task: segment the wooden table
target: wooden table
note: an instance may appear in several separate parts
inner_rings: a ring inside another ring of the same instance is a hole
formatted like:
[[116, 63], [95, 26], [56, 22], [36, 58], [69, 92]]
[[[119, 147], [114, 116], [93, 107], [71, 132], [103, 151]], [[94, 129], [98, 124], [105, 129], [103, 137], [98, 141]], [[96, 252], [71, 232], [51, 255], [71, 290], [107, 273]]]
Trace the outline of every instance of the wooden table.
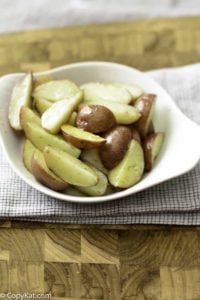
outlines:
[[[200, 227], [195, 227], [114, 225], [110, 226], [61, 225], [17, 222], [13, 221], [2, 221], [0, 228], [0, 294], [9, 292], [16, 293], [45, 293], [50, 292], [55, 299], [65, 300], [92, 299], [116, 300], [120, 299], [127, 300], [200, 300]], [[30, 70], [37, 71], [72, 62], [88, 60], [105, 60], [118, 62], [133, 66], [143, 70], [154, 68], [177, 66], [196, 62], [200, 60], [200, 17], [136, 21], [125, 23], [74, 27], [0, 35], [0, 74], [23, 70]]]

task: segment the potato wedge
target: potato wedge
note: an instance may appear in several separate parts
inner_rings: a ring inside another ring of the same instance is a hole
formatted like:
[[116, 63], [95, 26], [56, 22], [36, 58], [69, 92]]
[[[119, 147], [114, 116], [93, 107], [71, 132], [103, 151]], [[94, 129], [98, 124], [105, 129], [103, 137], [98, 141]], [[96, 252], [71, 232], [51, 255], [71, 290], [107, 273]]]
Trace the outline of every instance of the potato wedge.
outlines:
[[49, 169], [53, 171], [55, 174], [68, 183], [73, 185], [82, 186], [91, 186], [96, 185], [98, 181], [98, 177], [94, 171], [84, 163], [80, 160], [65, 152], [51, 147], [45, 147], [44, 152], [45, 160]]
[[73, 186], [69, 186], [66, 191], [66, 194], [79, 197], [84, 197], [87, 195], [78, 190], [74, 187]]
[[68, 121], [72, 113], [82, 100], [82, 92], [78, 93], [74, 96], [70, 98], [63, 100], [55, 102], [49, 109], [44, 112], [41, 118], [42, 127], [54, 134], [58, 133], [60, 131], [60, 127]]
[[156, 132], [155, 131], [155, 130], [153, 122], [151, 120], [148, 130], [147, 135], [149, 135]]
[[50, 101], [54, 102], [75, 96], [76, 94], [80, 92], [80, 88], [74, 83], [72, 81], [66, 80], [54, 80], [37, 86], [33, 93], [33, 97], [36, 98], [43, 98]]
[[134, 139], [138, 141], [140, 144], [141, 142], [141, 137], [138, 131], [135, 127], [133, 123], [132, 125], [129, 125], [130, 130], [131, 128], [132, 135], [132, 139]]
[[105, 139], [99, 136], [83, 130], [70, 125], [63, 125], [61, 128], [64, 138], [73, 145], [79, 148], [83, 148], [88, 149], [95, 148], [99, 147], [105, 143]]
[[36, 149], [32, 157], [31, 165], [31, 169], [33, 174], [37, 180], [46, 186], [56, 191], [61, 191], [65, 190], [68, 186], [68, 183], [65, 182], [58, 177], [52, 172], [49, 169], [46, 164], [43, 153], [41, 151], [37, 150]]
[[35, 146], [37, 148], [41, 151], [48, 145], [59, 149], [69, 153], [70, 154], [75, 157], [79, 156], [81, 151], [77, 148], [65, 141], [62, 137], [63, 136], [55, 135], [49, 133], [39, 125], [32, 122], [28, 122], [24, 127], [25, 134], [26, 136]]
[[42, 84], [46, 83], [50, 81], [53, 81], [53, 77], [49, 75], [45, 75], [45, 76], [36, 77], [36, 79], [34, 76], [33, 85], [33, 90], [35, 90], [37, 86], [41, 85]]
[[98, 149], [83, 149], [82, 153], [81, 154], [81, 160], [85, 162], [90, 164], [102, 172], [107, 175], [108, 174], [108, 170], [104, 167], [100, 158]]
[[77, 189], [86, 194], [90, 196], [101, 196], [105, 194], [107, 189], [108, 183], [107, 177], [100, 171], [92, 166], [90, 164], [89, 166], [96, 174], [98, 178], [98, 181], [96, 185], [89, 187], [82, 187], [76, 186]]
[[123, 87], [116, 86], [111, 84], [107, 84], [96, 82], [93, 82], [82, 85], [81, 88], [83, 90], [84, 96], [84, 100], [87, 101], [93, 101], [100, 100], [112, 101], [127, 104], [131, 102], [132, 98], [132, 97], [128, 90]]
[[100, 105], [88, 105], [90, 106], [85, 106], [81, 109], [78, 112], [76, 123], [77, 127], [93, 133], [101, 133], [106, 131], [113, 127], [117, 123], [113, 114], [109, 109], [104, 106]]
[[131, 102], [135, 101], [138, 98], [143, 94], [143, 91], [141, 87], [135, 84], [130, 84], [122, 82], [114, 81], [108, 81], [106, 82], [105, 83], [105, 84], [109, 84], [114, 86], [127, 89], [130, 94], [131, 94], [132, 98]]
[[31, 168], [32, 161], [32, 157], [36, 149], [36, 147], [27, 139], [26, 139], [23, 146], [23, 161], [25, 166], [28, 171], [32, 173], [32, 166]]
[[138, 121], [134, 123], [135, 128], [137, 129], [141, 136], [142, 137], [144, 138], [147, 134], [152, 120], [155, 103], [156, 95], [150, 94], [145, 94], [136, 100], [136, 101], [134, 105], [138, 110], [141, 114], [141, 116]]
[[25, 106], [21, 108], [20, 115], [20, 122], [23, 129], [24, 129], [27, 123], [29, 122], [34, 123], [40, 125], [41, 123], [40, 117], [32, 110], [29, 108]]
[[121, 190], [119, 189], [114, 187], [114, 186], [109, 183], [108, 184], [107, 188], [105, 194], [105, 195], [109, 195], [117, 192]]
[[45, 111], [51, 107], [53, 103], [52, 102], [47, 100], [43, 98], [38, 98], [34, 100], [35, 102], [35, 107], [40, 114], [42, 115]]
[[139, 119], [141, 115], [139, 111], [134, 107], [130, 105], [125, 104], [111, 101], [101, 100], [94, 100], [90, 101], [84, 101], [84, 102], [80, 104], [79, 109], [87, 105], [101, 105], [107, 107], [113, 114], [116, 120], [117, 124], [131, 124]]
[[31, 102], [32, 82], [32, 74], [27, 74], [21, 82], [17, 84], [13, 90], [10, 103], [9, 106], [9, 112], [8, 117], [10, 125], [13, 129], [17, 131], [21, 131], [22, 130], [22, 126], [20, 122], [20, 111], [23, 106], [31, 107]]
[[158, 133], [153, 133], [147, 136], [147, 137], [144, 141], [143, 146], [145, 162], [145, 169], [146, 171], [150, 171], [151, 170], [153, 165], [156, 158], [159, 154], [163, 143], [164, 141], [164, 133], [160, 132], [156, 132]]
[[109, 172], [108, 177], [111, 184], [116, 187], [123, 188], [128, 188], [136, 184], [141, 178], [143, 174], [144, 170], [144, 157], [143, 150], [141, 146], [136, 140], [132, 140], [129, 145], [129, 147], [124, 157], [118, 165]]
[[130, 128], [126, 126], [117, 126], [115, 127], [105, 134], [102, 136], [106, 139], [106, 143], [99, 149], [99, 155], [103, 165], [106, 169], [110, 170], [114, 168], [122, 159], [124, 156], [128, 148], [129, 142], [131, 141], [132, 137], [132, 132]]
[[76, 124], [77, 113], [75, 110], [71, 115], [68, 121], [68, 124], [72, 126], [75, 126]]

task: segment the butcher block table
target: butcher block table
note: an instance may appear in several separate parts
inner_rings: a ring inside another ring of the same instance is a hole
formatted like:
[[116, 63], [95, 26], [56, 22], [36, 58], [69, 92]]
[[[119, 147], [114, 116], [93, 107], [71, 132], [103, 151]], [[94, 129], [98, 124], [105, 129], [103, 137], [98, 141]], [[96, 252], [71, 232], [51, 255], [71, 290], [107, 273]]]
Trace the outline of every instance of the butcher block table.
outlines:
[[[1, 221], [0, 228], [0, 298], [10, 299], [9, 293], [17, 294], [32, 293], [38, 294], [49, 293], [52, 298], [63, 300], [93, 299], [118, 300], [200, 300], [200, 227], [190, 227], [142, 225], [70, 225], [21, 222], [7, 219]], [[113, 24], [91, 25], [6, 34], [0, 34], [0, 75], [21, 71], [38, 71], [78, 61], [93, 60], [113, 61], [129, 65], [144, 70], [189, 64], [200, 61], [200, 17], [186, 17], [185, 18], [144, 20]]]

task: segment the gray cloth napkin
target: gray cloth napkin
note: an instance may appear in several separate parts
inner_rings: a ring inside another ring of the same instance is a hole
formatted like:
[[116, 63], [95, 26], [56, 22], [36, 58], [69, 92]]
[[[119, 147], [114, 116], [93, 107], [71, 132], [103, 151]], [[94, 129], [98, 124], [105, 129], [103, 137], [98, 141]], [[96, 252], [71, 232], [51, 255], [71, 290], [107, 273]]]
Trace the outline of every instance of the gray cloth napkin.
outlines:
[[[178, 178], [171, 180], [149, 189], [131, 196], [109, 202], [96, 204], [79, 204], [69, 203], [54, 199], [40, 193], [29, 186], [25, 183], [12, 171], [0, 148], [0, 180], [1, 184], [0, 193], [0, 218], [12, 218], [24, 220], [47, 222], [97, 224], [132, 224], [136, 223], [151, 224], [174, 224], [195, 225], [200, 224], [200, 163], [190, 172]], [[200, 64], [189, 65], [189, 66], [151, 71], [147, 73], [163, 86], [171, 95], [176, 103], [187, 116], [200, 124]]]

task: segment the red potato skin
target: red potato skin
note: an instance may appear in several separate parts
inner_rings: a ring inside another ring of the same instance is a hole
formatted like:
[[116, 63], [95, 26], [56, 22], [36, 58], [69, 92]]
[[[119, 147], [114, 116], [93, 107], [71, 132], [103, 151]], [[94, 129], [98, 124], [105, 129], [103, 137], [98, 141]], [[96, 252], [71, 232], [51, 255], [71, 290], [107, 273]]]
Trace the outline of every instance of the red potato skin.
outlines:
[[144, 153], [145, 167], [145, 171], [149, 172], [152, 168], [154, 163], [154, 159], [152, 154], [152, 150], [153, 148], [154, 142], [158, 134], [158, 131], [157, 133], [153, 133], [149, 134], [145, 140], [144, 140], [142, 144]]
[[141, 138], [139, 132], [134, 128], [132, 128], [132, 138], [137, 141], [141, 144]]
[[141, 114], [141, 116], [139, 120], [134, 123], [134, 127], [137, 129], [141, 137], [144, 138], [147, 136], [151, 122], [149, 124], [149, 116], [154, 105], [156, 97], [156, 95], [152, 94], [145, 94], [138, 98], [134, 104], [134, 105], [138, 110]]
[[131, 129], [132, 135], [132, 139], [134, 139], [140, 143], [141, 145], [141, 137], [138, 131], [134, 126], [134, 124], [127, 126]]
[[59, 191], [63, 191], [69, 186], [68, 183], [64, 182], [60, 182], [53, 178], [38, 164], [37, 160], [34, 159], [34, 154], [32, 158], [32, 162], [31, 169], [33, 174], [38, 181], [44, 185], [52, 189], [52, 190]]
[[64, 139], [73, 145], [79, 148], [84, 149], [89, 149], [101, 147], [105, 142], [106, 141], [101, 141], [97, 142], [86, 140], [82, 140], [71, 135], [70, 135], [62, 130], [62, 132]]
[[81, 108], [78, 112], [78, 114], [76, 120], [76, 125], [77, 127], [85, 130], [92, 133], [101, 133], [106, 131], [116, 125], [116, 121], [114, 116], [112, 112], [107, 108], [103, 106], [99, 105], [89, 105]]
[[152, 121], [151, 121], [149, 126], [147, 135], [154, 134], [155, 133], [155, 129]]
[[102, 136], [106, 139], [106, 143], [99, 149], [99, 152], [100, 158], [105, 168], [109, 170], [113, 169], [123, 158], [128, 148], [128, 145], [132, 138], [132, 130], [127, 126], [116, 126], [105, 134]]

